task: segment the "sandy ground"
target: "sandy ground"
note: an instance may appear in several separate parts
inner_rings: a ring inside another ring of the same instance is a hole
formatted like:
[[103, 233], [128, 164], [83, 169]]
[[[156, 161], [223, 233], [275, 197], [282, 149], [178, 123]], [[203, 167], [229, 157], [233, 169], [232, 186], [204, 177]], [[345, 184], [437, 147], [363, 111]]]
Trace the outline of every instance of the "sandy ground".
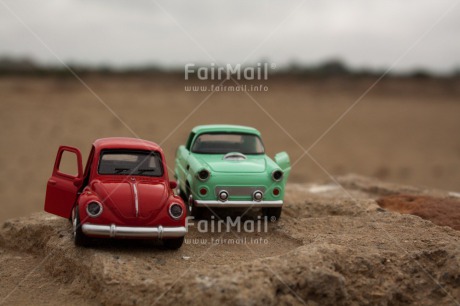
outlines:
[[[228, 123], [254, 126], [263, 132], [265, 144], [270, 155], [285, 150], [290, 154], [294, 166], [289, 182], [308, 182], [329, 179], [327, 173], [335, 175], [356, 173], [401, 183], [460, 191], [460, 139], [457, 134], [460, 129], [460, 81], [428, 79], [385, 79], [375, 87], [326, 135], [320, 137], [374, 82], [375, 78], [318, 78], [274, 78], [265, 83], [270, 88], [268, 92], [251, 93], [251, 97], [243, 93], [201, 93], [184, 91], [184, 86], [189, 85], [181, 76], [139, 77], [100, 77], [82, 76], [100, 100], [73, 78], [0, 78], [0, 136], [2, 140], [0, 155], [0, 202], [2, 206], [0, 221], [42, 210], [46, 183], [51, 171], [58, 146], [62, 144], [80, 147], [86, 157], [93, 139], [112, 136], [137, 136], [161, 143], [167, 153], [168, 163], [173, 169], [175, 151], [178, 145], [183, 144], [191, 128], [197, 124]], [[308, 156], [301, 157], [303, 150], [312, 147], [310, 153], [317, 163]], [[103, 104], [113, 110], [124, 123], [120, 122]]]
[[445, 226], [449, 226], [457, 230], [460, 230], [460, 202], [456, 200], [435, 198], [427, 196], [396, 195], [379, 198], [377, 202], [382, 208], [406, 214], [412, 214], [431, 221], [436, 224]]
[[[188, 241], [179, 251], [170, 251], [163, 248], [161, 243], [107, 240], [95, 243], [92, 248], [76, 248], [72, 243], [70, 225], [67, 220], [42, 213], [5, 222], [0, 231], [0, 305], [88, 304], [123, 305], [354, 305], [458, 305], [460, 298], [460, 233], [449, 227], [439, 226], [415, 216], [390, 212], [378, 206], [376, 200], [384, 196], [404, 194], [460, 201], [443, 191], [422, 189], [384, 183], [357, 176], [338, 177], [345, 190], [334, 184], [292, 184], [288, 187], [285, 206], [281, 220], [268, 224], [268, 231], [259, 233], [200, 233], [195, 227], [189, 228]], [[256, 218], [259, 212], [253, 210], [245, 219]], [[246, 243], [230, 243], [231, 239], [246, 239]], [[212, 239], [224, 238], [228, 242], [212, 243]], [[219, 216], [224, 217], [228, 212], [220, 212]]]

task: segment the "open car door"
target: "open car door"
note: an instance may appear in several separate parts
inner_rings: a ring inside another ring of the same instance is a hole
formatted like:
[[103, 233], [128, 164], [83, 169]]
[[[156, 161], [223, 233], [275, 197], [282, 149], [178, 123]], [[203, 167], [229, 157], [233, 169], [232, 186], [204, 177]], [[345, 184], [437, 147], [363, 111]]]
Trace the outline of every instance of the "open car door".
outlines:
[[60, 146], [56, 158], [52, 175], [47, 184], [45, 204], [45, 211], [53, 214], [67, 218], [70, 218], [72, 209], [77, 197], [78, 191], [83, 181], [83, 173], [81, 152], [76, 148], [64, 146]]

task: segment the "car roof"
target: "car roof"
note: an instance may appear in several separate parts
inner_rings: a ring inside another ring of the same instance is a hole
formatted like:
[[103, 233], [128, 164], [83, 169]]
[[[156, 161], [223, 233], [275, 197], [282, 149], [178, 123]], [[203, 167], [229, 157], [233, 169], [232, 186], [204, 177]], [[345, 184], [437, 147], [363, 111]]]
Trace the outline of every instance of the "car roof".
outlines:
[[226, 133], [235, 132], [253, 134], [260, 136], [260, 132], [256, 129], [251, 127], [238, 125], [220, 124], [217, 124], [213, 125], [203, 125], [197, 126], [192, 129], [192, 133], [193, 132], [197, 134], [217, 132], [228, 132]]
[[125, 137], [111, 137], [107, 138], [103, 138], [95, 140], [93, 144], [97, 150], [108, 149], [130, 149], [139, 150], [158, 151], [162, 151], [159, 145], [153, 142], [141, 139]]

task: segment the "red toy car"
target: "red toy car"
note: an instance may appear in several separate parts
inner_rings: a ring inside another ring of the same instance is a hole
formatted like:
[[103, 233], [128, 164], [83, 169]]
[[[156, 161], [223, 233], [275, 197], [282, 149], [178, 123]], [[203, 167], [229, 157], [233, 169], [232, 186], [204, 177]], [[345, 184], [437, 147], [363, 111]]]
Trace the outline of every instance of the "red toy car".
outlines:
[[[58, 151], [52, 175], [47, 184], [45, 211], [72, 220], [75, 245], [87, 245], [89, 237], [162, 239], [166, 248], [177, 249], [182, 245], [187, 230], [185, 226], [186, 211], [183, 201], [172, 192], [177, 186], [176, 182], [169, 180], [163, 151], [157, 144], [144, 140], [129, 138], [105, 138], [94, 141], [84, 172], [80, 150], [72, 147], [61, 146]], [[73, 166], [75, 173], [69, 173], [68, 166]]]

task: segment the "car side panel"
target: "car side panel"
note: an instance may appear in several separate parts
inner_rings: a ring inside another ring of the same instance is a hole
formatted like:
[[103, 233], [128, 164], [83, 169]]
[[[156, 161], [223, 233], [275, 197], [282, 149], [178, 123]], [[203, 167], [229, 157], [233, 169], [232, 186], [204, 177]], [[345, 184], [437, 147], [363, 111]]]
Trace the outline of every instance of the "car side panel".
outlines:
[[179, 182], [179, 188], [183, 191], [185, 192], [185, 186], [187, 178], [188, 171], [187, 170], [187, 163], [189, 155], [189, 151], [184, 147], [186, 146], [181, 145], [178, 149], [176, 153], [175, 166], [176, 164], [175, 171], [176, 178]]

